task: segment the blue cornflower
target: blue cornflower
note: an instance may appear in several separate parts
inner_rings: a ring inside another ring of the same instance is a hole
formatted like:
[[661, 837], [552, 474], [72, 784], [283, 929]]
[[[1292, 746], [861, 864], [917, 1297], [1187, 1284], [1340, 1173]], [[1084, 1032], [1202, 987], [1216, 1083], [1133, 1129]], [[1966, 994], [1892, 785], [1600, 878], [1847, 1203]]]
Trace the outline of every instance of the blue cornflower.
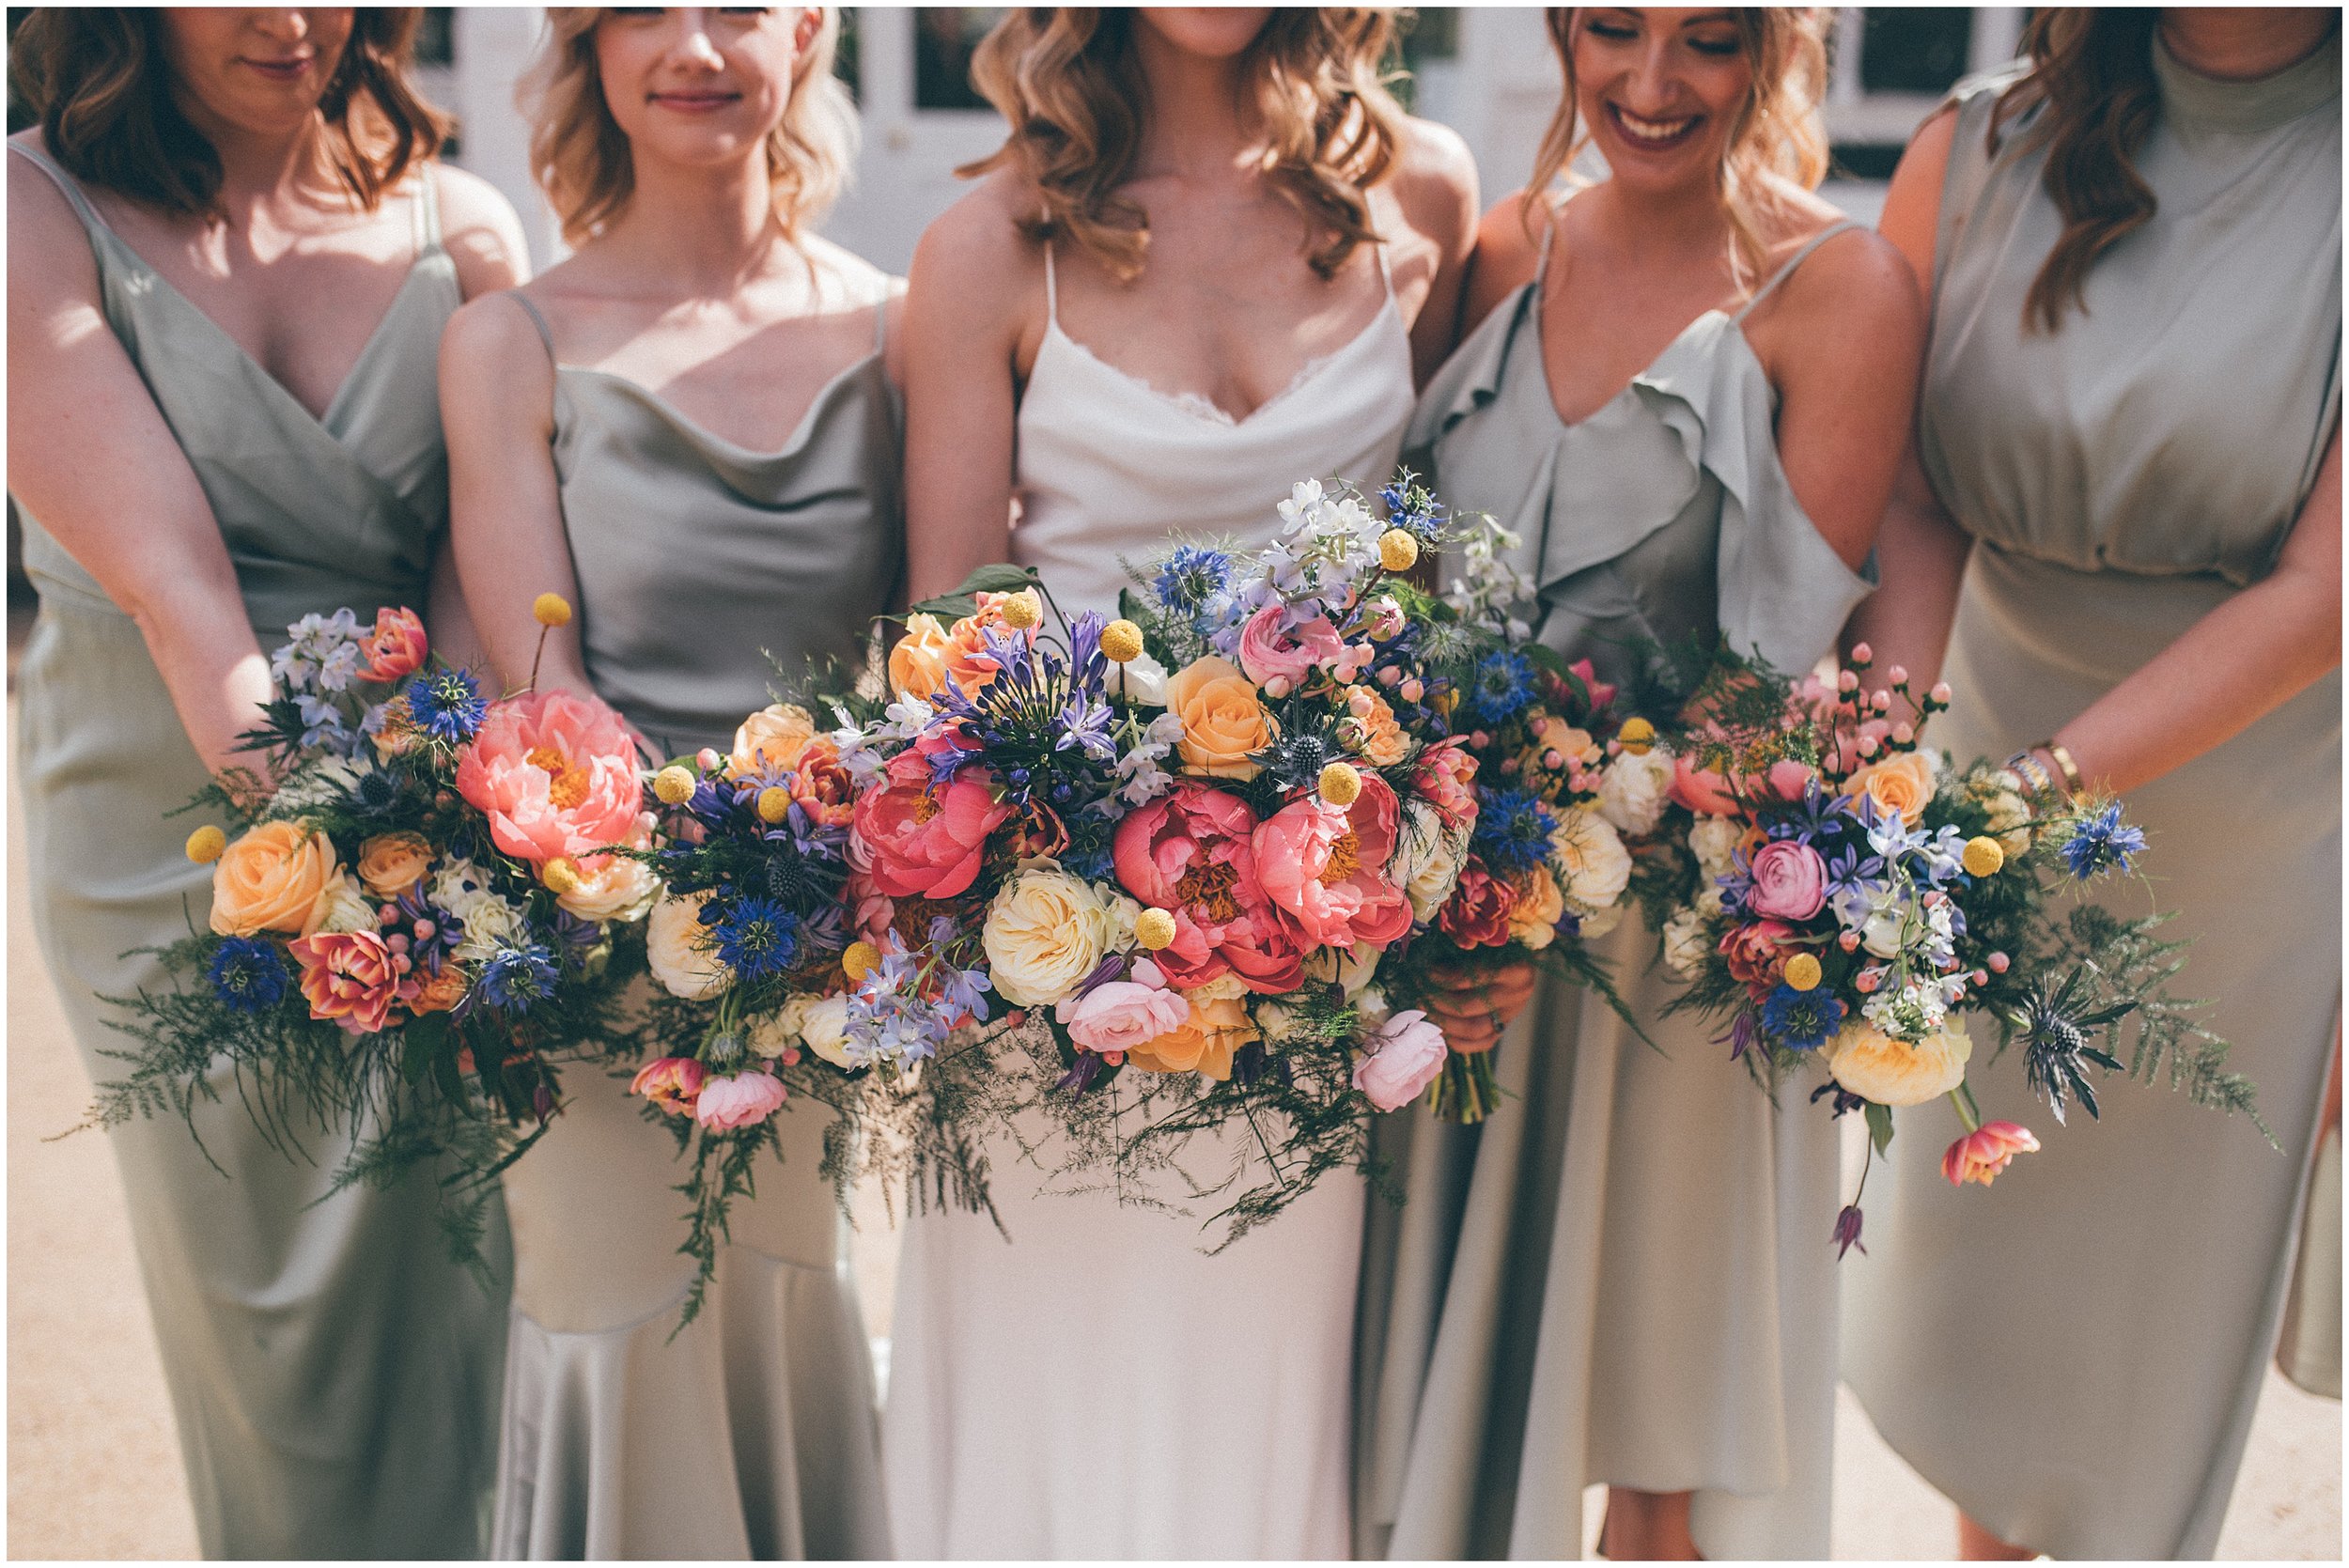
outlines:
[[1779, 1043], [1797, 1051], [1815, 1049], [1833, 1037], [1842, 1026], [1847, 1008], [1822, 985], [1805, 992], [1781, 982], [1765, 1001], [1762, 1017], [1762, 1030]]
[[795, 959], [798, 949], [799, 917], [771, 898], [752, 896], [734, 899], [712, 931], [720, 958], [746, 981], [754, 982], [786, 970]]
[[559, 972], [552, 953], [543, 944], [532, 943], [522, 947], [502, 946], [485, 965], [476, 987], [481, 998], [490, 1005], [508, 1015], [525, 1014], [532, 1005], [553, 995]]
[[2116, 802], [2082, 824], [2061, 848], [2068, 869], [2077, 879], [2086, 880], [2111, 869], [2130, 870], [2132, 857], [2145, 849], [2147, 841], [2143, 831], [2122, 822], [2120, 803]]
[[1478, 786], [1479, 814], [1472, 834], [1472, 848], [1493, 872], [1506, 874], [1530, 870], [1546, 862], [1551, 854], [1550, 838], [1557, 826], [1555, 818], [1538, 797], [1522, 789], [1495, 789]]
[[1153, 591], [1162, 607], [1177, 613], [1191, 613], [1229, 585], [1232, 560], [1224, 551], [1194, 547], [1179, 547], [1172, 553], [1154, 579]]
[[464, 669], [451, 668], [435, 671], [412, 682], [407, 691], [411, 716], [417, 725], [443, 741], [458, 742], [470, 738], [484, 720], [487, 706], [473, 676]]
[[258, 939], [231, 938], [225, 940], [210, 967], [209, 977], [218, 998], [231, 1007], [245, 1013], [259, 1013], [275, 1006], [284, 996], [289, 976], [283, 959], [272, 943]]
[[1474, 667], [1469, 685], [1468, 699], [1471, 710], [1486, 723], [1501, 723], [1521, 710], [1532, 697], [1534, 673], [1531, 662], [1521, 655], [1502, 649], [1487, 655]]

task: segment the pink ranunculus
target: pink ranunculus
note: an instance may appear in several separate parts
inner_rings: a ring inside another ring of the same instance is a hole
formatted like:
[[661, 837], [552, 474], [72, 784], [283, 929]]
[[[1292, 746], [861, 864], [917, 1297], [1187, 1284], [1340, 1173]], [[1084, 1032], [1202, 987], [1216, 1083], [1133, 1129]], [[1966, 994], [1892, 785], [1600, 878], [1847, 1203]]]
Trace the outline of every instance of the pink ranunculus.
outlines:
[[376, 931], [323, 933], [293, 940], [288, 949], [300, 967], [300, 987], [314, 1018], [334, 1020], [352, 1033], [374, 1033], [385, 1028], [391, 1007], [399, 1001], [402, 979], [397, 956]]
[[1507, 881], [1490, 875], [1481, 862], [1472, 860], [1462, 871], [1450, 897], [1439, 912], [1438, 926], [1460, 947], [1501, 946], [1509, 942], [1516, 893]]
[[1777, 985], [1788, 955], [1784, 944], [1796, 935], [1792, 927], [1779, 921], [1767, 919], [1733, 928], [1721, 938], [1718, 948], [1734, 978], [1750, 986], [1768, 986]]
[[1392, 789], [1377, 773], [1365, 773], [1358, 799], [1344, 812], [1311, 799], [1297, 800], [1256, 828], [1251, 841], [1258, 876], [1270, 901], [1305, 951], [1323, 946], [1348, 948], [1366, 942], [1382, 948], [1408, 931], [1412, 915], [1403, 893], [1383, 876], [1399, 831], [1400, 806]]
[[1701, 815], [1727, 816], [1739, 815], [1739, 803], [1730, 790], [1728, 782], [1721, 774], [1694, 766], [1686, 755], [1675, 755], [1674, 775], [1668, 793], [1675, 802]]
[[646, 1063], [632, 1078], [629, 1092], [650, 1100], [671, 1115], [690, 1115], [708, 1076], [703, 1063], [693, 1058], [665, 1057]]
[[1260, 686], [1278, 676], [1296, 684], [1318, 665], [1339, 659], [1346, 651], [1342, 638], [1326, 616], [1317, 616], [1291, 629], [1286, 624], [1288, 613], [1284, 605], [1276, 601], [1261, 608], [1244, 623], [1238, 644], [1238, 661], [1247, 677]]
[[887, 786], [866, 792], [856, 802], [854, 832], [870, 857], [872, 884], [888, 897], [950, 898], [968, 890], [978, 876], [988, 836], [1008, 818], [1012, 808], [996, 799], [991, 776], [985, 768], [966, 768], [949, 784], [932, 785], [930, 763], [916, 750], [894, 757], [886, 769]]
[[1129, 1051], [1178, 1028], [1190, 1017], [1190, 1006], [1182, 995], [1166, 987], [1163, 973], [1150, 959], [1137, 959], [1126, 980], [1105, 982], [1080, 997], [1060, 1001], [1055, 1014], [1077, 1047], [1099, 1053]]
[[1750, 866], [1751, 887], [1746, 905], [1755, 914], [1791, 922], [1806, 921], [1816, 915], [1825, 903], [1828, 871], [1823, 860], [1814, 849], [1791, 840], [1777, 840], [1765, 845], [1755, 852]]
[[1421, 754], [1414, 776], [1418, 793], [1431, 804], [1450, 828], [1465, 829], [1473, 825], [1478, 811], [1473, 788], [1477, 764], [1457, 739], [1449, 739], [1425, 749]]
[[1354, 1065], [1352, 1082], [1381, 1112], [1397, 1110], [1416, 1099], [1442, 1070], [1448, 1048], [1442, 1031], [1419, 1009], [1393, 1013], [1371, 1040], [1372, 1050]]
[[1184, 781], [1173, 792], [1132, 812], [1120, 823], [1112, 843], [1112, 862], [1119, 884], [1143, 904], [1174, 913], [1176, 937], [1155, 959], [1172, 986], [1188, 990], [1232, 971], [1259, 993], [1275, 994], [1294, 988], [1301, 979], [1302, 955], [1293, 933], [1283, 927], [1260, 881], [1251, 844], [1256, 819], [1244, 800], [1199, 781]]
[[693, 1114], [704, 1128], [721, 1131], [764, 1123], [788, 1098], [781, 1081], [768, 1072], [749, 1071], [731, 1076], [708, 1078], [693, 1103]]
[[1970, 1181], [1988, 1187], [2018, 1153], [2036, 1152], [2041, 1146], [2030, 1131], [2013, 1122], [1993, 1121], [1954, 1141], [1945, 1153], [1942, 1168], [1945, 1178], [1955, 1187]]
[[638, 753], [623, 718], [608, 705], [562, 691], [531, 691], [492, 705], [474, 740], [459, 753], [456, 788], [466, 801], [487, 815], [496, 847], [537, 867], [558, 856], [579, 858], [615, 846], [638, 847], [647, 842], [651, 816], [643, 811]]
[[414, 611], [402, 607], [380, 608], [373, 631], [360, 641], [364, 676], [370, 681], [388, 683], [399, 679], [422, 668], [428, 653], [428, 641], [421, 618]]

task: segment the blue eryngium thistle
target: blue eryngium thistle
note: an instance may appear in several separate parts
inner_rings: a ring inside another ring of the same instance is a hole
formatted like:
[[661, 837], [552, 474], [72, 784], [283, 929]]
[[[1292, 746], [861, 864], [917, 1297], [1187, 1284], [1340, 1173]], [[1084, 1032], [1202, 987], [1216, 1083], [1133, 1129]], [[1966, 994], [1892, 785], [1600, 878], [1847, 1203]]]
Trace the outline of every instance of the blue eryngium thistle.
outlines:
[[1477, 663], [1471, 675], [1467, 695], [1470, 710], [1485, 723], [1503, 722], [1522, 709], [1532, 697], [1534, 671], [1530, 661], [1517, 653], [1502, 650], [1490, 653]]
[[1831, 995], [1824, 985], [1804, 992], [1781, 982], [1764, 1003], [1762, 1029], [1782, 1047], [1798, 1051], [1815, 1049], [1833, 1037], [1841, 1026], [1847, 1010], [1844, 1003]]
[[485, 965], [478, 983], [479, 995], [491, 1006], [512, 1017], [525, 1013], [537, 1002], [553, 996], [559, 972], [550, 951], [542, 944], [533, 943], [519, 947], [501, 947]]
[[712, 931], [719, 957], [745, 981], [755, 982], [787, 970], [797, 955], [799, 916], [771, 898], [750, 896], [734, 899]]
[[443, 669], [429, 673], [412, 683], [407, 691], [411, 717], [419, 727], [443, 741], [459, 742], [471, 738], [485, 717], [487, 706], [473, 676], [463, 669]]
[[1550, 839], [1557, 827], [1556, 819], [1538, 797], [1523, 789], [1477, 787], [1479, 809], [1470, 846], [1493, 873], [1507, 874], [1530, 870], [1546, 862], [1552, 852]]
[[2068, 869], [2077, 879], [2086, 880], [2111, 869], [2130, 870], [2132, 857], [2146, 847], [2144, 831], [2122, 821], [2120, 804], [2115, 802], [2083, 823], [2061, 849]]
[[218, 998], [232, 1008], [248, 1013], [260, 1013], [276, 1005], [284, 996], [289, 977], [283, 959], [272, 943], [258, 939], [229, 938], [223, 943], [210, 966], [209, 977]]

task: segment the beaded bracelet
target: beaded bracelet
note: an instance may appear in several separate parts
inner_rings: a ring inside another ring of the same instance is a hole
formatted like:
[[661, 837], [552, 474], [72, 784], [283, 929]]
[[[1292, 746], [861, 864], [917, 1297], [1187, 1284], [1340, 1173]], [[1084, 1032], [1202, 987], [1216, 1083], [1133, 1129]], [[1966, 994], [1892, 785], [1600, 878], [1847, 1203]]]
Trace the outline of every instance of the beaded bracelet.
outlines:
[[2004, 765], [2007, 770], [2015, 774], [2024, 784], [2028, 791], [2034, 796], [2053, 792], [2054, 779], [2045, 765], [2028, 748], [2015, 753]]
[[2082, 776], [2067, 748], [2051, 737], [2040, 746], [2056, 763], [2062, 775], [2067, 792], [2076, 797], [2084, 792], [2084, 784]]

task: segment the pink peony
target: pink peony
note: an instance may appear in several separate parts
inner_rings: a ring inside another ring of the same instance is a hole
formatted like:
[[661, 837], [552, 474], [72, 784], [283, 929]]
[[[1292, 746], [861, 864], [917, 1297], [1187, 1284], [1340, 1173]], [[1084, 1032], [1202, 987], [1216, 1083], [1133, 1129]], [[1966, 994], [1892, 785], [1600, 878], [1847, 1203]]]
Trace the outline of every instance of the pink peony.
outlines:
[[300, 986], [314, 1018], [334, 1020], [351, 1033], [371, 1033], [385, 1029], [391, 1007], [400, 1000], [402, 960], [375, 931], [323, 933], [293, 940], [288, 949], [300, 966]]
[[1441, 1071], [1449, 1049], [1442, 1032], [1419, 1009], [1394, 1013], [1371, 1039], [1373, 1049], [1354, 1065], [1352, 1082], [1381, 1112], [1397, 1110], [1416, 1099]]
[[1481, 862], [1473, 860], [1464, 868], [1450, 898], [1439, 912], [1438, 921], [1442, 931], [1463, 949], [1503, 945], [1510, 940], [1516, 893], [1506, 881], [1491, 876]]
[[639, 1069], [631, 1080], [630, 1093], [646, 1097], [674, 1116], [691, 1113], [708, 1076], [703, 1063], [692, 1058], [670, 1057], [654, 1060]]
[[1059, 1002], [1055, 1014], [1079, 1048], [1101, 1053], [1129, 1051], [1178, 1028], [1190, 1017], [1190, 1008], [1185, 998], [1165, 986], [1164, 976], [1157, 965], [1148, 959], [1137, 959], [1127, 980], [1105, 982], [1081, 996]]
[[428, 656], [428, 643], [424, 626], [416, 613], [405, 608], [385, 607], [379, 610], [373, 632], [359, 641], [364, 675], [370, 681], [388, 683], [399, 679], [422, 668]]
[[1754, 853], [1750, 867], [1752, 885], [1746, 905], [1753, 914], [1793, 922], [1807, 921], [1817, 914], [1825, 903], [1828, 874], [1825, 862], [1814, 849], [1787, 839], [1766, 844]]
[[912, 896], [947, 899], [967, 891], [977, 877], [988, 836], [1009, 817], [1011, 808], [995, 798], [991, 775], [982, 768], [967, 768], [948, 784], [933, 785], [929, 762], [919, 751], [907, 751], [890, 761], [885, 787], [865, 792], [855, 803], [853, 836], [868, 858], [874, 890], [893, 899]]
[[707, 1129], [723, 1131], [762, 1123], [785, 1103], [787, 1096], [783, 1084], [769, 1072], [750, 1071], [728, 1077], [713, 1077], [707, 1079], [693, 1103], [693, 1112], [700, 1125]]
[[1339, 659], [1346, 652], [1343, 641], [1326, 616], [1317, 616], [1294, 628], [1286, 627], [1287, 607], [1275, 601], [1256, 611], [1243, 626], [1238, 644], [1238, 661], [1247, 677], [1260, 686], [1279, 676], [1295, 685], [1317, 666]]
[[1293, 989], [1301, 982], [1301, 952], [1259, 882], [1251, 842], [1256, 820], [1245, 800], [1200, 782], [1185, 781], [1171, 793], [1131, 813], [1120, 823], [1112, 848], [1118, 883], [1145, 905], [1170, 910], [1175, 919], [1176, 938], [1155, 957], [1171, 985], [1186, 990], [1235, 971], [1252, 990], [1272, 995]]
[[582, 857], [614, 846], [640, 846], [647, 841], [650, 815], [643, 811], [638, 755], [626, 723], [617, 712], [599, 701], [558, 691], [526, 692], [492, 705], [474, 740], [460, 753], [456, 778], [458, 791], [467, 802], [487, 815], [496, 847], [537, 867], [558, 856]]
[[2041, 1147], [2033, 1135], [2018, 1124], [1996, 1120], [1955, 1141], [1945, 1153], [1942, 1168], [1945, 1178], [1955, 1187], [1970, 1181], [1988, 1187], [1997, 1175], [2002, 1173], [2017, 1153], [2035, 1152]]
[[1309, 798], [1291, 803], [1255, 829], [1251, 840], [1254, 862], [1267, 896], [1295, 934], [1299, 948], [1350, 947], [1366, 942], [1382, 948], [1408, 931], [1412, 914], [1402, 893], [1382, 876], [1396, 841], [1401, 810], [1392, 790], [1377, 774], [1366, 772], [1358, 799], [1344, 812]]
[[1417, 792], [1434, 807], [1448, 826], [1461, 830], [1472, 826], [1478, 814], [1474, 787], [1477, 766], [1457, 739], [1449, 739], [1423, 751], [1415, 774]]

